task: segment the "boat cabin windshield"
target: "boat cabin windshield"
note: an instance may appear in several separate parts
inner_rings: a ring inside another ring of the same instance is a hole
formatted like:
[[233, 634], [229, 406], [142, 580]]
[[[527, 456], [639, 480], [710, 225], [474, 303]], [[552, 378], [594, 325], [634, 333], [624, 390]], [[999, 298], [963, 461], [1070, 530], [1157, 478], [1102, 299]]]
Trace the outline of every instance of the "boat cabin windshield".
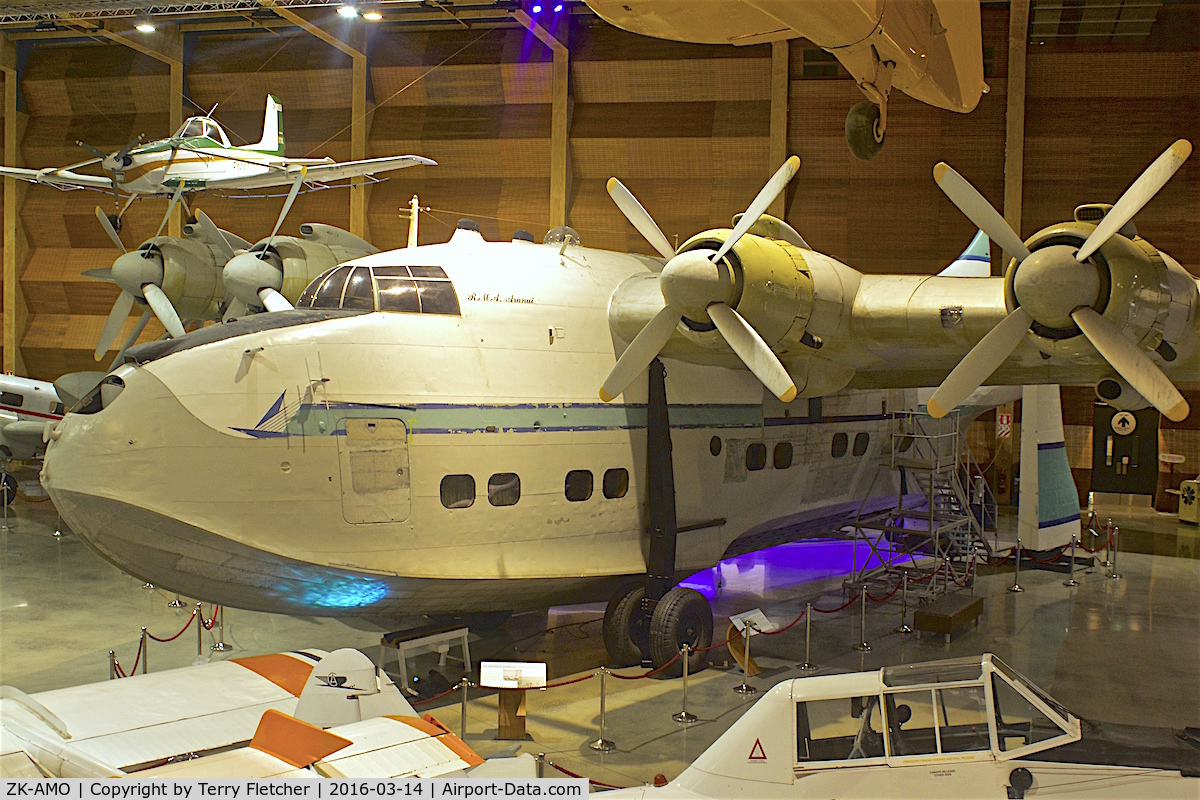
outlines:
[[797, 744], [797, 770], [853, 766], [869, 763], [903, 764], [910, 758], [920, 758], [922, 763], [969, 760], [1007, 760], [1079, 740], [1080, 722], [1028, 680], [990, 655], [982, 657], [955, 659], [884, 668], [878, 672], [877, 690], [864, 683], [872, 673], [845, 676], [845, 693], [836, 693], [837, 680], [825, 676], [807, 692], [805, 678], [793, 682]]
[[429, 314], [460, 315], [460, 305], [454, 286], [442, 268], [434, 265], [380, 266], [372, 267], [344, 265], [331, 269], [314, 280], [304, 291], [297, 302], [296, 308], [345, 309], [363, 311], [385, 311]]
[[202, 137], [210, 139], [226, 147], [231, 146], [228, 138], [220, 125], [210, 118], [206, 117], [190, 117], [176, 134], [175, 138], [197, 138]]

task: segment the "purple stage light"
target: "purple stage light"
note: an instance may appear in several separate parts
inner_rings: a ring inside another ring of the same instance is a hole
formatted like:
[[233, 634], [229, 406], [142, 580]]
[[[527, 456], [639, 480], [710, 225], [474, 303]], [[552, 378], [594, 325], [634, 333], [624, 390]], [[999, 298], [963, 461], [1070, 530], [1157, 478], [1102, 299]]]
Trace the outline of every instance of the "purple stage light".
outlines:
[[562, 11], [564, 7], [562, 3], [559, 3], [554, 6], [553, 12], [558, 13]]
[[542, 10], [542, 5], [538, 4], [533, 5], [531, 10], [533, 14], [540, 14]]

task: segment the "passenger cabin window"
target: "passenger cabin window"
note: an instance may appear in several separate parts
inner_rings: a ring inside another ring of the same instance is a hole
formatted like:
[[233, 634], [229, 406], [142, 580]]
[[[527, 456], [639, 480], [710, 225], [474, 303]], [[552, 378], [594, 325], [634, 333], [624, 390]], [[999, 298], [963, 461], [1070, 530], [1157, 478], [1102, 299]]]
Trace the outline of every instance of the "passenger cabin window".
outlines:
[[746, 466], [749, 471], [758, 471], [764, 469], [766, 462], [766, 446], [762, 443], [752, 443], [747, 447], [746, 456]]
[[855, 435], [852, 453], [854, 457], [861, 457], [866, 453], [869, 445], [869, 434], [865, 432], [861, 432]]
[[713, 436], [710, 440], [709, 449], [712, 456], [719, 456], [722, 450], [722, 440], [717, 436]]
[[797, 704], [797, 762], [838, 761], [853, 759], [879, 758], [885, 755], [881, 717], [878, 697], [854, 697], [801, 702]]
[[593, 476], [590, 470], [572, 470], [566, 474], [564, 493], [567, 500], [573, 502], [580, 502], [588, 500], [593, 494]]
[[793, 445], [789, 442], [780, 442], [775, 445], [773, 453], [773, 467], [778, 470], [787, 469], [791, 467], [793, 460]]
[[623, 468], [614, 468], [606, 471], [603, 478], [603, 493], [605, 498], [610, 499], [615, 499], [624, 497], [627, 493], [629, 484], [629, 475], [627, 470]]
[[832, 458], [841, 458], [846, 454], [848, 447], [848, 436], [843, 431], [835, 434], [832, 440], [831, 451]]
[[303, 292], [296, 307], [335, 308], [369, 311], [373, 310], [433, 314], [457, 315], [461, 313], [458, 298], [453, 285], [440, 266], [404, 266], [354, 267], [352, 276], [348, 265], [334, 269], [317, 278]]
[[51, 413], [62, 416], [65, 412], [64, 403], [58, 402], [53, 404], [51, 411]]
[[4, 391], [6, 392], [0, 392], [0, 404], [12, 407], [22, 407], [24, 402], [24, 396], [18, 393]]
[[440, 497], [442, 505], [449, 509], [456, 509], [467, 508], [474, 504], [475, 496], [475, 485], [474, 478], [470, 475], [447, 475], [442, 479], [440, 487]]
[[514, 473], [499, 473], [491, 476], [488, 482], [488, 495], [489, 503], [494, 506], [513, 506], [520, 500], [520, 480], [518, 475]]

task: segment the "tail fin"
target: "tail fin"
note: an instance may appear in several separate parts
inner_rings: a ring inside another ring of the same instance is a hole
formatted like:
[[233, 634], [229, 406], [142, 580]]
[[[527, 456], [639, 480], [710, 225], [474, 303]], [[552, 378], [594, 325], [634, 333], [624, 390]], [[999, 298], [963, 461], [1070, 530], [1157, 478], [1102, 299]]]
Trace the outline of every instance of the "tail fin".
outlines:
[[282, 127], [282, 106], [274, 96], [267, 95], [263, 132], [261, 140], [247, 149], [283, 157], [285, 148], [285, 142]]
[[1065, 447], [1060, 393], [1058, 385], [1024, 386], [1022, 409], [1021, 436], [1021, 476], [1018, 521], [1018, 534], [1027, 550], [1044, 551], [1067, 544], [1081, 529], [1079, 497], [1073, 480]]
[[984, 232], [980, 229], [965, 251], [950, 265], [937, 274], [943, 277], [988, 277], [990, 273], [990, 240]]

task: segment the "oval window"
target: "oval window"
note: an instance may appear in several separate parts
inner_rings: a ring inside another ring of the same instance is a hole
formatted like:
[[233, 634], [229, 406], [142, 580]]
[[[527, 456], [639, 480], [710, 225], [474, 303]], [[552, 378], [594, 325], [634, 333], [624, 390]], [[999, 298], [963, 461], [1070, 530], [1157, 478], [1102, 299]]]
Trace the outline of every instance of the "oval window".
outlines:
[[579, 502], [588, 500], [593, 492], [593, 474], [588, 470], [573, 470], [567, 473], [565, 480], [565, 496], [568, 501]]
[[717, 436], [713, 436], [710, 440], [709, 447], [711, 455], [716, 456], [720, 455], [722, 448], [722, 440]]
[[516, 504], [520, 497], [520, 480], [518, 475], [514, 473], [499, 473], [491, 476], [488, 482], [488, 495], [489, 503], [494, 506], [511, 506]]
[[856, 457], [863, 456], [867, 451], [870, 438], [868, 433], [864, 432], [857, 433], [853, 445], [852, 455]]
[[793, 445], [789, 442], [780, 442], [775, 445], [773, 453], [773, 465], [775, 469], [788, 469], [792, 465], [793, 457]]
[[752, 443], [747, 447], [746, 456], [746, 466], [749, 471], [758, 471], [764, 469], [766, 462], [766, 448], [764, 443]]
[[848, 447], [848, 436], [843, 431], [835, 434], [832, 440], [831, 451], [832, 458], [838, 458], [842, 457], [846, 454]]
[[628, 471], [623, 468], [614, 468], [606, 471], [603, 478], [603, 493], [605, 498], [610, 499], [615, 499], [623, 497], [627, 494], [629, 478]]

